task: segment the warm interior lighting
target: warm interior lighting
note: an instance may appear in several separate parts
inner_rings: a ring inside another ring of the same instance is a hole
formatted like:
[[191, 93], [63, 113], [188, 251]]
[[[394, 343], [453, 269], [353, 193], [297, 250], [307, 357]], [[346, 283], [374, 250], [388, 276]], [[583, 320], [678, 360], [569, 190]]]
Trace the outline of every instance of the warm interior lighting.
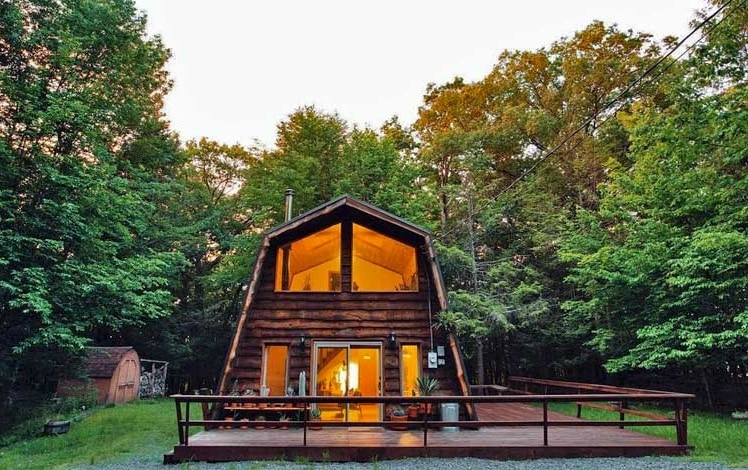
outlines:
[[345, 388], [346, 380], [346, 374], [347, 374], [346, 370], [345, 361], [342, 366], [338, 369], [337, 374], [337, 381], [340, 385], [340, 388], [343, 389]]
[[359, 387], [359, 366], [356, 362], [351, 362], [348, 371], [348, 378], [349, 390], [357, 390]]
[[340, 291], [340, 278], [341, 225], [337, 224], [330, 227], [278, 248], [276, 259], [276, 291]]
[[265, 347], [264, 371], [262, 383], [266, 385], [270, 390], [270, 396], [281, 396], [285, 395], [287, 380], [288, 346], [284, 345], [269, 345]]
[[416, 380], [420, 373], [420, 370], [418, 345], [412, 344], [401, 346], [401, 371], [402, 375], [401, 380], [401, 392], [403, 396], [412, 396], [417, 394], [417, 389], [415, 384]]
[[352, 265], [352, 289], [360, 291], [418, 291], [415, 248], [357, 224], [353, 224]]

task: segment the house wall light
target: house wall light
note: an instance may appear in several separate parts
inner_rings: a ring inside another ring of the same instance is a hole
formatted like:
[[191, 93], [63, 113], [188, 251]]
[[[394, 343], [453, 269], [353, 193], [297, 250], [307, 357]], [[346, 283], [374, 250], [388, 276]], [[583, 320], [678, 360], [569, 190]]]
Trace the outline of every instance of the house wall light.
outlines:
[[396, 335], [394, 331], [389, 332], [388, 341], [388, 346], [391, 348], [395, 348], [397, 345], [397, 339]]
[[299, 345], [302, 349], [305, 348], [307, 340], [305, 333], [301, 333], [299, 340]]

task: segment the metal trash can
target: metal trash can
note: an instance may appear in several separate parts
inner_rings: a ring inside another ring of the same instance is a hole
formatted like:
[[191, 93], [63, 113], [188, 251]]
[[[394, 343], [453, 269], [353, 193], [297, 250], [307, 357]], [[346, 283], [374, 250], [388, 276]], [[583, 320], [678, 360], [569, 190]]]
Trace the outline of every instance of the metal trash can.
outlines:
[[[441, 403], [441, 421], [459, 421], [459, 404], [455, 403]], [[459, 427], [455, 426], [444, 426], [440, 429], [443, 431], [454, 432], [459, 432]]]

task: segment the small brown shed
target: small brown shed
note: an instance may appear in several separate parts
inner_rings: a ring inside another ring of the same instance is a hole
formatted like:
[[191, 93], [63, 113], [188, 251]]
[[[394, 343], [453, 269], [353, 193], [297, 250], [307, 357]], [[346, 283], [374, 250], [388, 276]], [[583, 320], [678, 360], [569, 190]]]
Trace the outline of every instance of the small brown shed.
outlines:
[[[99, 404], [124, 403], [138, 398], [140, 379], [140, 360], [138, 354], [133, 347], [126, 346], [124, 347], [87, 347], [87, 357], [85, 361], [85, 375], [90, 379], [89, 386], [97, 390]], [[85, 385], [84, 379], [67, 379], [59, 382], [57, 389], [58, 395], [69, 396], [80, 392]]]

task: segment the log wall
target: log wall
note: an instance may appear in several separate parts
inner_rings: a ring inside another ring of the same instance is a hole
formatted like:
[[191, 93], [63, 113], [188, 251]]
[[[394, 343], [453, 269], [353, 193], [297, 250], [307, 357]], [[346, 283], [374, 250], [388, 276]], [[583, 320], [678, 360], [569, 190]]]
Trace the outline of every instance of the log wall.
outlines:
[[[350, 292], [350, 254], [343, 250], [342, 256], [341, 277], [343, 292], [274, 292], [276, 255], [275, 249], [271, 248], [265, 260], [259, 286], [254, 296], [233, 362], [228, 384], [232, 384], [235, 378], [240, 389], [249, 388], [260, 389], [263, 345], [268, 344], [289, 344], [289, 379], [296, 389], [298, 375], [303, 369], [311, 380], [313, 341], [377, 341], [383, 344], [384, 395], [400, 395], [400, 344], [420, 344], [423, 373], [438, 378], [440, 382], [440, 394], [460, 394], [455, 364], [445, 332], [434, 327], [434, 350], [438, 344], [445, 347], [446, 366], [428, 370], [426, 361], [430, 345], [429, 301], [431, 302], [432, 324], [436, 323], [438, 300], [432, 288], [429, 299], [428, 286], [435, 283], [425, 277], [429, 271], [425, 255], [418, 250], [419, 292]], [[397, 348], [389, 348], [387, 338], [392, 330], [397, 336]], [[302, 348], [298, 342], [303, 332], [308, 343]]]

